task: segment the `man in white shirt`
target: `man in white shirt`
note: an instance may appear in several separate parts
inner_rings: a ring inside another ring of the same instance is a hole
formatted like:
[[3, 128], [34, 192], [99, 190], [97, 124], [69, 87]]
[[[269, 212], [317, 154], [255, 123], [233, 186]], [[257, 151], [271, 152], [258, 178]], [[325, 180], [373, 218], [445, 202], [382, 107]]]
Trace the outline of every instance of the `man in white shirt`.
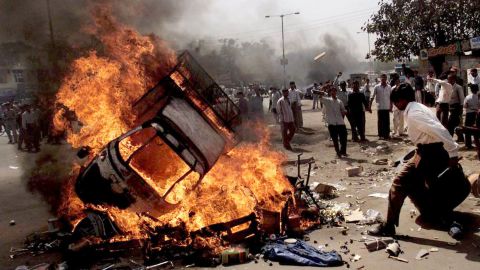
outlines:
[[479, 86], [480, 88], [480, 76], [478, 76], [478, 72], [476, 68], [474, 68], [470, 70], [470, 73], [468, 77], [468, 84], [475, 84]]
[[35, 136], [37, 131], [36, 130], [38, 127], [38, 117], [36, 113], [32, 110], [30, 105], [26, 105], [26, 109], [24, 113], [22, 115], [22, 128], [24, 129], [25, 133], [25, 140], [26, 146], [28, 151], [31, 151], [33, 147], [34, 149], [35, 147], [35, 151], [39, 152], [39, 140], [37, 140]]
[[392, 92], [391, 99], [395, 106], [404, 111], [408, 127], [408, 134], [410, 139], [417, 147], [415, 155], [403, 168], [393, 181], [389, 194], [389, 202], [387, 218], [386, 222], [370, 230], [368, 234], [390, 236], [395, 234], [395, 226], [398, 226], [400, 213], [405, 198], [409, 197], [422, 216], [426, 220], [430, 220], [450, 227], [449, 234], [455, 238], [461, 237], [461, 226], [453, 220], [453, 209], [463, 202], [470, 192], [470, 185], [458, 163], [458, 145], [446, 129], [439, 121], [431, 110], [422, 104], [415, 102], [415, 94], [413, 88], [406, 84], [402, 84]]
[[450, 98], [452, 94], [453, 90], [453, 86], [452, 85], [456, 83], [455, 75], [449, 74], [446, 81], [433, 78], [428, 78], [429, 81], [437, 83], [436, 88], [438, 90], [436, 95], [437, 97], [436, 102], [437, 106], [436, 107], [437, 111], [436, 112], [436, 116], [445, 127], [448, 127], [449, 108]]
[[382, 73], [381, 78], [381, 83], [375, 86], [374, 89], [373, 94], [371, 98], [371, 104], [375, 98], [377, 104], [378, 128], [378, 135], [380, 139], [390, 139], [390, 115], [389, 115], [392, 110], [392, 105], [390, 101], [391, 87], [387, 83], [387, 75]]
[[312, 110], [315, 110], [316, 108], [320, 108], [319, 95], [318, 90], [319, 92], [319, 87], [318, 83], [315, 82], [313, 86], [312, 93], [313, 102], [312, 103]]
[[[330, 136], [333, 142], [336, 153], [339, 158], [343, 156], [348, 156], [346, 152], [347, 144], [347, 130], [345, 125], [344, 118], [347, 112], [342, 101], [337, 98], [337, 89], [333, 86], [327, 85], [326, 89], [329, 93], [321, 92], [322, 100], [324, 106], [325, 118], [327, 122]], [[329, 94], [329, 97], [323, 97]]]
[[294, 81], [291, 81], [290, 84], [289, 95], [288, 95], [294, 116], [295, 121], [295, 125], [297, 129], [301, 129], [303, 126], [303, 118], [301, 106], [302, 106], [301, 101], [300, 91], [296, 88], [296, 85]]
[[[440, 105], [440, 121], [441, 119], [443, 125], [446, 126], [451, 135], [453, 135], [455, 128], [461, 124], [461, 117], [463, 110], [464, 92], [462, 87], [456, 83], [457, 79], [455, 73], [451, 72], [448, 76], [446, 81], [439, 80], [435, 79], [430, 79], [440, 84], [440, 88], [441, 86], [437, 101]], [[448, 116], [447, 120], [445, 125], [445, 117]], [[445, 114], [445, 110], [447, 110], [447, 103], [448, 105], [448, 110]], [[437, 118], [439, 115], [439, 113], [437, 109]]]
[[295, 133], [295, 125], [294, 120], [295, 122], [294, 116], [290, 102], [289, 97], [289, 89], [282, 89], [282, 97], [277, 101], [277, 105], [276, 107], [281, 127], [283, 145], [285, 149], [292, 150], [290, 143]]
[[[464, 107], [466, 112], [465, 121], [465, 127], [480, 127], [479, 123], [480, 119], [478, 117], [478, 113], [480, 109], [480, 105], [478, 96], [478, 92], [479, 88], [477, 84], [470, 84], [471, 93], [465, 98], [464, 103]], [[473, 149], [472, 143], [471, 134], [465, 134], [465, 146], [469, 149]], [[478, 136], [475, 136], [475, 141], [477, 145], [478, 141]], [[479, 145], [476, 146], [479, 147]]]

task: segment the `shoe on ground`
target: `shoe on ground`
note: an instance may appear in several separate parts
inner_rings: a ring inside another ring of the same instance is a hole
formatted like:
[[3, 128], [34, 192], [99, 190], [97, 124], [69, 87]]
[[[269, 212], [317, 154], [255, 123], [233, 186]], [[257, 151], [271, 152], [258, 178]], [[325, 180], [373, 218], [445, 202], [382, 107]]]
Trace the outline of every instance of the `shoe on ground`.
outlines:
[[461, 239], [463, 236], [463, 226], [459, 223], [454, 221], [450, 227], [448, 234], [453, 238], [457, 240]]
[[382, 223], [370, 228], [367, 232], [368, 234], [372, 236], [379, 236], [390, 237], [395, 235], [396, 233], [394, 224]]

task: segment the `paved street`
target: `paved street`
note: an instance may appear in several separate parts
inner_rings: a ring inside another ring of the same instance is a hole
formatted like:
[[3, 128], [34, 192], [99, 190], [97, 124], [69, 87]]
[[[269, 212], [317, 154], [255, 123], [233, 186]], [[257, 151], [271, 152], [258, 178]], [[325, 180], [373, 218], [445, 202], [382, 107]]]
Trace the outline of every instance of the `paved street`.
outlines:
[[[359, 261], [350, 263], [350, 269], [384, 269], [478, 269], [480, 258], [480, 220], [478, 212], [478, 200], [470, 196], [458, 209], [469, 227], [467, 237], [458, 243], [445, 232], [433, 229], [426, 225], [416, 221], [417, 217], [410, 218], [410, 210], [414, 208], [407, 198], [401, 216], [401, 223], [396, 233], [405, 236], [399, 241], [403, 252], [400, 257], [407, 259], [409, 264], [388, 259], [385, 250], [369, 253], [361, 242], [363, 232], [368, 228], [351, 224], [347, 235], [342, 235], [340, 228], [330, 228], [324, 227], [311, 233], [309, 243], [317, 247], [323, 245], [328, 250], [340, 250], [340, 246], [347, 242], [351, 253], [341, 256], [348, 262], [352, 254], [357, 254], [362, 257]], [[400, 140], [385, 142], [376, 140], [376, 115], [367, 114], [367, 138], [371, 141], [366, 145], [371, 148], [386, 144], [393, 151], [368, 157], [358, 143], [348, 142], [349, 158], [339, 160], [335, 158], [334, 151], [323, 123], [320, 111], [310, 111], [310, 101], [303, 101], [305, 126], [312, 130], [312, 134], [296, 134], [292, 144], [294, 149], [299, 152], [304, 152], [303, 158], [314, 157], [318, 166], [310, 181], [333, 183], [346, 187], [333, 202], [352, 202], [352, 209], [360, 208], [363, 212], [369, 209], [379, 210], [385, 218], [387, 206], [387, 199], [368, 197], [371, 193], [387, 193], [392, 179], [389, 175], [381, 176], [378, 172], [390, 172], [391, 167], [370, 164], [373, 158], [387, 158], [393, 160], [403, 155], [411, 146]], [[59, 254], [48, 254], [35, 257], [23, 256], [12, 260], [8, 258], [10, 246], [21, 247], [25, 236], [33, 232], [46, 230], [48, 218], [53, 216], [48, 211], [47, 205], [43, 203], [39, 195], [29, 193], [26, 189], [26, 179], [22, 174], [28, 163], [33, 165], [33, 158], [39, 155], [16, 151], [12, 145], [8, 145], [6, 137], [0, 137], [0, 168], [1, 172], [0, 183], [1, 194], [0, 199], [0, 229], [2, 233], [0, 249], [0, 269], [15, 269], [16, 266], [24, 264], [34, 265], [41, 262], [61, 262]], [[464, 158], [462, 164], [467, 174], [479, 170], [474, 151], [460, 151]], [[299, 267], [281, 266], [276, 263], [271, 267], [261, 259], [258, 264], [251, 263], [227, 267], [231, 269], [264, 269], [268, 268], [297, 269]], [[377, 172], [372, 177], [346, 177], [345, 166], [361, 165], [366, 172]], [[271, 125], [273, 147], [281, 150], [278, 126]], [[424, 260], [416, 260], [415, 256], [420, 249], [430, 249], [438, 247], [438, 252], [432, 252]], [[59, 151], [60, 147], [46, 145], [43, 149]], [[290, 159], [296, 159], [296, 152], [286, 152]], [[288, 168], [287, 172], [292, 175], [296, 174], [295, 168]], [[17, 222], [15, 226], [8, 225], [11, 218]], [[302, 170], [302, 175], [306, 175], [306, 165]], [[335, 269], [347, 269], [345, 265]], [[271, 114], [266, 114], [267, 120]], [[350, 239], [355, 241], [350, 245]]]

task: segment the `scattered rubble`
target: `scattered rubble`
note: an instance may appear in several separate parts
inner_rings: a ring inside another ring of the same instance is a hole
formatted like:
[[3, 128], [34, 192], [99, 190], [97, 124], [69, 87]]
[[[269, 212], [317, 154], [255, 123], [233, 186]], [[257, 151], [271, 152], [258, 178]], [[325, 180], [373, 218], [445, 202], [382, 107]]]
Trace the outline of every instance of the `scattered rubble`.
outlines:
[[350, 177], [358, 176], [363, 171], [363, 167], [359, 166], [354, 166], [352, 167], [348, 167], [346, 168], [347, 174]]

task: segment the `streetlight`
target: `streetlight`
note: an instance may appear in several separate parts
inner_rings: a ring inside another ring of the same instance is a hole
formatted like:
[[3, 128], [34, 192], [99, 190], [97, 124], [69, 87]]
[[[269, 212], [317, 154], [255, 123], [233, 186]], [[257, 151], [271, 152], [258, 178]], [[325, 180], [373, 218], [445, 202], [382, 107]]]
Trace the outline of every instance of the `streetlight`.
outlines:
[[[370, 62], [372, 72], [374, 72], [374, 68], [373, 61], [371, 53], [370, 40], [370, 33], [367, 29], [366, 34], [367, 32], [368, 42], [368, 54]], [[366, 32], [357, 32], [357, 34], [361, 34]]]
[[301, 13], [299, 12], [295, 12], [293, 13], [284, 14], [276, 15], [266, 15], [265, 18], [278, 17], [282, 18], [281, 19], [282, 35], [282, 59], [281, 63], [283, 66], [284, 73], [283, 76], [283, 80], [284, 88], [286, 88], [286, 67], [287, 61], [285, 58], [285, 52], [284, 33], [284, 17], [291, 15], [297, 15]]

